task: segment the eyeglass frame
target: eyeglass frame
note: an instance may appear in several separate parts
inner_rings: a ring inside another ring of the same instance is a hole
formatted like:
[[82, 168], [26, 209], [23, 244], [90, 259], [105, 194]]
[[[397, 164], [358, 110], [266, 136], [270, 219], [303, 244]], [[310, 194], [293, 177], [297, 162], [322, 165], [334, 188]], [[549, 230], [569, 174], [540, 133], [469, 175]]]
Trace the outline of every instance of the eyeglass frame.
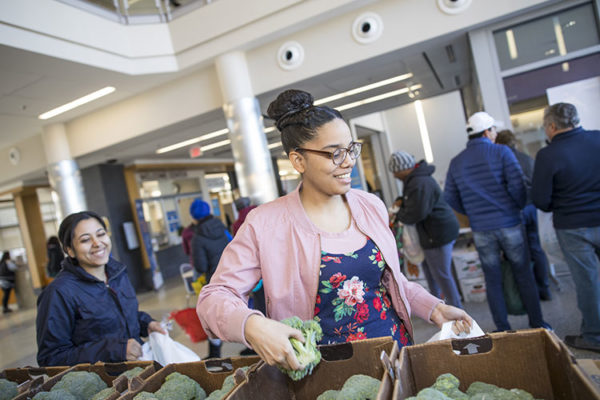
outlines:
[[[351, 148], [358, 146], [359, 150], [357, 155], [353, 158], [350, 156], [351, 159], [356, 160], [360, 156], [362, 149], [362, 142], [353, 142], [346, 148], [338, 148], [332, 152], [321, 150], [302, 148], [298, 147], [293, 150], [297, 152], [300, 151], [306, 151], [311, 152], [325, 156], [331, 159], [334, 165], [338, 166], [344, 163], [349, 154], [351, 154]], [[335, 153], [339, 151], [345, 151], [345, 154], [343, 158], [339, 163], [339, 164], [335, 162]]]

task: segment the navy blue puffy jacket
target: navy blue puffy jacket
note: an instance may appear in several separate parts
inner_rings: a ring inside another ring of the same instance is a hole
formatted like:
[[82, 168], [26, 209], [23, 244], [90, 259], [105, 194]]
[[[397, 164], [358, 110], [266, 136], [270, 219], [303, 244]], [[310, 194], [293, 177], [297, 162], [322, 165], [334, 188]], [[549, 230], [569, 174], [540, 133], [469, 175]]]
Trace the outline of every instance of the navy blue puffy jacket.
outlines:
[[447, 174], [444, 197], [448, 204], [457, 211], [468, 216], [472, 231], [486, 231], [515, 226], [521, 223], [520, 212], [525, 205], [526, 199], [526, 189], [524, 183], [523, 173], [514, 154], [507, 146], [494, 144], [488, 138], [483, 137], [468, 140], [467, 148], [452, 159]]
[[133, 338], [141, 342], [140, 336], [147, 336], [147, 328], [152, 319], [148, 314], [139, 311], [136, 295], [127, 275], [125, 266], [111, 257], [106, 266], [108, 281], [107, 285], [86, 272], [79, 266], [73, 265], [69, 258], [63, 260], [63, 268], [51, 284], [43, 290], [38, 299], [38, 307], [36, 325], [38, 349], [37, 360], [40, 366], [64, 365], [69, 366], [81, 363], [93, 363], [98, 361], [111, 362], [121, 362], [126, 360], [126, 348], [128, 339]]

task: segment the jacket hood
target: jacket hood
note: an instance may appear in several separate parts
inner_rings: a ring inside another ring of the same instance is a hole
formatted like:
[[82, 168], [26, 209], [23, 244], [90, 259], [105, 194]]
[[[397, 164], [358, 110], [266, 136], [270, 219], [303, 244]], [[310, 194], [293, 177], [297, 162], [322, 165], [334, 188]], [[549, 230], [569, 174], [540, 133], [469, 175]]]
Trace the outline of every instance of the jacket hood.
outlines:
[[426, 161], [422, 160], [418, 163], [418, 165], [412, 172], [409, 176], [410, 177], [421, 176], [431, 176], [435, 171], [435, 167], [436, 166], [428, 164]]
[[199, 235], [211, 239], [218, 239], [226, 235], [225, 234], [224, 227], [220, 220], [211, 216], [209, 216], [204, 219], [200, 220], [195, 227], [195, 232]]
[[[79, 265], [74, 263], [72, 257], [66, 257], [62, 262], [62, 270], [70, 273], [83, 280], [95, 282], [100, 282], [98, 279], [88, 273]], [[109, 281], [115, 278], [119, 275], [124, 272], [126, 268], [124, 264], [123, 264], [111, 257], [109, 257], [109, 260], [106, 265], [106, 272], [108, 276]]]

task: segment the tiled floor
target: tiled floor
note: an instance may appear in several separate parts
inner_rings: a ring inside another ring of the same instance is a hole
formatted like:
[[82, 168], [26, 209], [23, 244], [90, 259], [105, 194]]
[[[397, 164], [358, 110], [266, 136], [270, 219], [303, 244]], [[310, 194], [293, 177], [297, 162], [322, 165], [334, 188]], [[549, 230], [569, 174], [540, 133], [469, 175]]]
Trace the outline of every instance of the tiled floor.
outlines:
[[[13, 313], [0, 315], [0, 369], [37, 365], [35, 359], [36, 350], [35, 323], [36, 309], [17, 310]], [[578, 334], [581, 318], [576, 305], [574, 286], [570, 276], [563, 271], [559, 276], [561, 291], [553, 284], [552, 289], [554, 300], [547, 302], [541, 302], [545, 320], [552, 325], [556, 333], [561, 339], [568, 334]], [[173, 311], [186, 307], [186, 296], [182, 281], [178, 277], [169, 281], [158, 291], [139, 294], [140, 309], [150, 313], [154, 318], [159, 319]], [[482, 303], [465, 303], [465, 309], [476, 319], [483, 330], [487, 332], [491, 331], [495, 328], [486, 302]], [[178, 326], [174, 324], [171, 337], [189, 347], [202, 357], [208, 354], [208, 342], [192, 343], [186, 335]], [[438, 331], [435, 326], [415, 317], [414, 322], [416, 343], [423, 343]], [[527, 316], [510, 316], [510, 322], [514, 330], [528, 328]], [[238, 354], [245, 346], [235, 343], [225, 343], [223, 349], [223, 356]], [[600, 359], [600, 353], [571, 349], [575, 357]], [[195, 302], [191, 298], [190, 306]]]

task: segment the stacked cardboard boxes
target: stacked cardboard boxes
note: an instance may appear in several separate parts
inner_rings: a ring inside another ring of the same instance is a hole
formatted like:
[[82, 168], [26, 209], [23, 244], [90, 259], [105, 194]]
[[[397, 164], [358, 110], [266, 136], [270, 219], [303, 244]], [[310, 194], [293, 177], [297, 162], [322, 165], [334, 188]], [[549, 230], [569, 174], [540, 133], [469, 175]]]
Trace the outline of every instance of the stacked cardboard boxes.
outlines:
[[472, 243], [471, 233], [469, 228], [462, 228], [461, 232], [453, 250], [452, 257], [453, 263], [460, 288], [465, 302], [482, 302], [486, 301], [486, 294], [485, 281], [478, 254]]

